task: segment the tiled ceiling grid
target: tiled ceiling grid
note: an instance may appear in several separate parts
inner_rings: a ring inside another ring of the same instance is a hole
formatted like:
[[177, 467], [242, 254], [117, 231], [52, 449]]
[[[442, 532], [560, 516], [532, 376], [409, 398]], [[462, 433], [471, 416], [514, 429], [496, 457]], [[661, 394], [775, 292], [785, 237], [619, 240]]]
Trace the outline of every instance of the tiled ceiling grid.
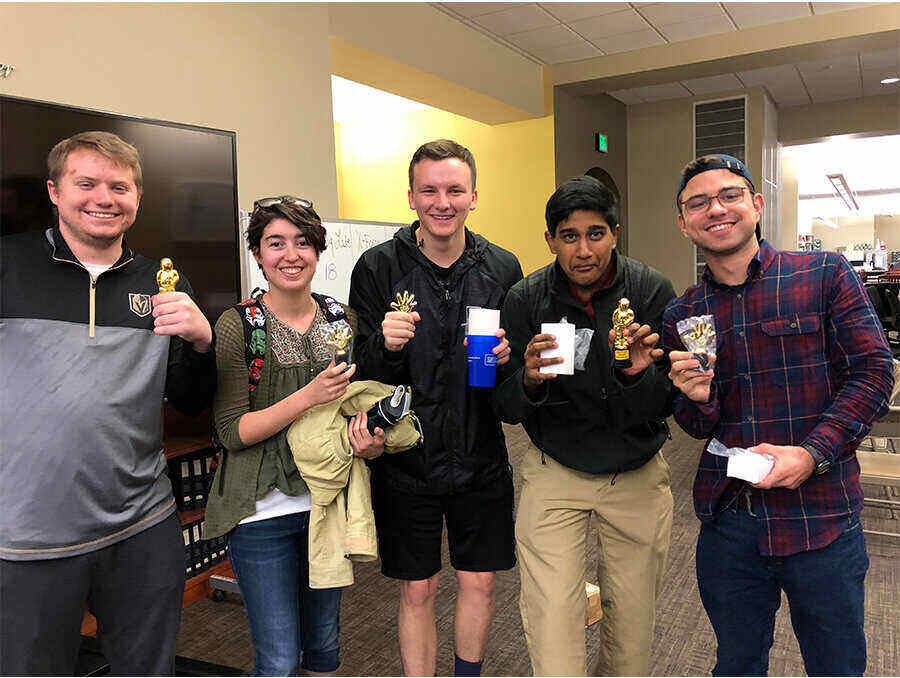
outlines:
[[[725, 2], [585, 2], [513, 3], [447, 2], [432, 4], [470, 26], [544, 65], [549, 65], [629, 51], [825, 13], [858, 8], [874, 3], [803, 2], [765, 3]], [[818, 103], [888, 93], [898, 90], [898, 85], [882, 86], [880, 79], [900, 73], [900, 49], [894, 49], [711, 76], [702, 78], [609, 92], [623, 103], [632, 104], [689, 96], [702, 95], [755, 86], [765, 87], [779, 107]]]

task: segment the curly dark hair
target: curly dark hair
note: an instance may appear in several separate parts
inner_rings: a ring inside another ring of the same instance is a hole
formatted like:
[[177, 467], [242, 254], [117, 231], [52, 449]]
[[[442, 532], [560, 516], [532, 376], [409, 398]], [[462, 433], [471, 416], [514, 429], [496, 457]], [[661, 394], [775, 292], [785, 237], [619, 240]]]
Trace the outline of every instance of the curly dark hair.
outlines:
[[321, 219], [310, 203], [308, 207], [295, 200], [291, 200], [286, 197], [280, 202], [264, 207], [256, 207], [252, 213], [246, 234], [246, 239], [251, 252], [258, 255], [263, 232], [266, 226], [272, 221], [279, 218], [285, 219], [297, 227], [310, 244], [315, 249], [317, 258], [327, 248], [326, 237], [326, 230], [322, 225]]

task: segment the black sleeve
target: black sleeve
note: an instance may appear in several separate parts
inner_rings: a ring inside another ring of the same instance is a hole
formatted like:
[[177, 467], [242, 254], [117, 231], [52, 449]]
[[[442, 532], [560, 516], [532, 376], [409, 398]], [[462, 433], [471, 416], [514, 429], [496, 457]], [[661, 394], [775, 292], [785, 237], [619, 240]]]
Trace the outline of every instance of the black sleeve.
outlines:
[[349, 305], [357, 314], [357, 328], [354, 341], [354, 359], [357, 365], [360, 378], [374, 380], [389, 384], [409, 383], [410, 379], [406, 356], [407, 352], [406, 347], [397, 352], [388, 351], [385, 347], [381, 326], [385, 313], [389, 309], [390, 289], [387, 271], [382, 271], [380, 276], [369, 264], [369, 258], [364, 255], [357, 262], [352, 272], [349, 296]]
[[497, 415], [502, 421], [513, 424], [525, 421], [548, 397], [548, 387], [544, 382], [532, 396], [524, 389], [524, 354], [526, 346], [535, 334], [529, 304], [526, 298], [525, 287], [527, 281], [510, 289], [506, 296], [501, 312], [501, 326], [506, 332], [506, 336], [510, 344], [510, 359], [506, 364], [498, 366], [496, 383], [493, 393], [493, 406]]
[[[216, 388], [217, 381], [215, 355], [215, 334], [213, 330], [211, 346], [206, 353], [200, 353], [194, 350], [192, 344], [177, 336], [173, 336], [170, 341], [165, 388], [165, 396], [179, 412], [189, 415], [197, 415], [211, 404]], [[187, 280], [181, 280], [176, 289], [185, 292], [194, 298], [193, 290]]]
[[[621, 407], [627, 425], [650, 419], [665, 418], [672, 414], [675, 394], [674, 388], [668, 376], [668, 358], [666, 353], [640, 374], [635, 382], [625, 385], [616, 372], [616, 377], [621, 389], [612, 397], [619, 403], [611, 403], [613, 407]], [[662, 337], [662, 317], [668, 302], [675, 297], [674, 288], [669, 280], [654, 270], [648, 270], [643, 273], [651, 276], [645, 292], [646, 297], [639, 306], [646, 317], [635, 319], [641, 324], [649, 324], [652, 332], [658, 333]], [[662, 348], [662, 338], [657, 345]]]

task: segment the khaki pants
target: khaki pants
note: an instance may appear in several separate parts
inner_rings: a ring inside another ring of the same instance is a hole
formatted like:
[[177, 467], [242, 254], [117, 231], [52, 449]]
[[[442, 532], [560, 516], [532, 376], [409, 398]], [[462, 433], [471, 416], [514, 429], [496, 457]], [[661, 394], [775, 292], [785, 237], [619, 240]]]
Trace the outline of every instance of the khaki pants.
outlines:
[[521, 582], [520, 608], [534, 675], [585, 675], [585, 559], [588, 528], [592, 513], [598, 518], [599, 544], [598, 580], [603, 608], [603, 619], [599, 621], [602, 647], [594, 673], [598, 675], [649, 675], [649, 654], [655, 615], [655, 602], [662, 580], [669, 544], [673, 507], [668, 466], [660, 452], [642, 468], [613, 475], [592, 475], [569, 469], [547, 456], [532, 448], [527, 452], [522, 469], [523, 486], [516, 520], [516, 533]]

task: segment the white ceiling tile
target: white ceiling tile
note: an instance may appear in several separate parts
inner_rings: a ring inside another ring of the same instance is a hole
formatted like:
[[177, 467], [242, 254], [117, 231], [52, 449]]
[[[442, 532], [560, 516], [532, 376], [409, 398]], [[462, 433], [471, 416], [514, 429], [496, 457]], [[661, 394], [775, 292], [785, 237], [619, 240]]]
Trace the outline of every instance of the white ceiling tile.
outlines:
[[509, 9], [512, 5], [510, 3], [496, 2], [447, 2], [440, 5], [448, 8], [461, 15], [469, 18]]
[[563, 22], [568, 22], [622, 11], [630, 8], [626, 2], [545, 2], [540, 5]]
[[765, 87], [769, 92], [777, 105], [782, 107], [806, 104], [811, 103], [805, 87], [794, 65], [787, 64], [778, 66], [739, 72], [737, 75], [746, 87]]
[[569, 25], [581, 35], [589, 40], [595, 40], [618, 35], [650, 29], [647, 22], [631, 9], [619, 12], [569, 23]]
[[574, 42], [583, 42], [583, 40], [564, 25], [558, 25], [546, 27], [530, 31], [509, 35], [504, 39], [526, 50], [532, 50], [554, 48]]
[[788, 87], [804, 87], [795, 67], [789, 64], [776, 66], [739, 72], [736, 74], [747, 87], [764, 86], [774, 83], [778, 83], [783, 84]]
[[728, 73], [714, 76], [684, 81], [681, 84], [696, 95], [702, 95], [743, 88], [742, 84], [734, 74]]
[[551, 64], [560, 63], [601, 56], [603, 53], [586, 41], [579, 39], [579, 42], [556, 47], [538, 50], [530, 50], [532, 54], [546, 63]]
[[776, 2], [756, 3], [730, 2], [725, 4], [726, 9], [740, 29], [785, 21], [797, 18], [811, 16], [809, 3], [801, 2]]
[[813, 103], [817, 104], [849, 99], [860, 98], [860, 93], [847, 93], [835, 90], [831, 90], [818, 95], [813, 95]]
[[724, 13], [718, 3], [710, 2], [665, 2], [642, 7], [640, 11], [646, 19], [655, 25], [669, 24], [713, 16], [725, 17]]
[[814, 13], [817, 14], [855, 9], [872, 5], [877, 3], [853, 3], [831, 2], [813, 2], [812, 4]]
[[806, 83], [817, 82], [828, 82], [838, 79], [859, 79], [860, 75], [858, 54], [851, 54], [843, 56], [814, 61], [801, 62], [796, 65]]
[[706, 35], [721, 34], [735, 31], [730, 22], [724, 14], [720, 16], [712, 16], [666, 25], [661, 25], [657, 27], [670, 42], [682, 41]]
[[474, 22], [500, 36], [507, 35], [558, 24], [559, 22], [535, 4], [517, 4], [508, 9], [473, 18]]
[[646, 30], [616, 35], [594, 41], [598, 47], [608, 54], [635, 50], [666, 43], [655, 31], [646, 28]]
[[812, 98], [814, 103], [818, 103], [858, 97], [862, 96], [862, 87], [859, 79], [841, 80], [831, 79], [827, 81], [806, 81], [807, 90]]
[[691, 96], [691, 93], [687, 90], [679, 83], [664, 83], [664, 84], [634, 88], [632, 91], [646, 101], [656, 101]]
[[785, 107], [810, 104], [811, 101], [805, 90], [801, 87], [800, 89], [792, 88], [779, 88], [774, 92], [771, 88], [767, 88], [770, 94], [778, 107]]
[[900, 70], [900, 47], [891, 49], [860, 54], [860, 59], [864, 73], [872, 71], [895, 71]]
[[605, 93], [615, 98], [627, 105], [642, 103], [644, 100], [633, 91], [635, 90], [617, 90]]

